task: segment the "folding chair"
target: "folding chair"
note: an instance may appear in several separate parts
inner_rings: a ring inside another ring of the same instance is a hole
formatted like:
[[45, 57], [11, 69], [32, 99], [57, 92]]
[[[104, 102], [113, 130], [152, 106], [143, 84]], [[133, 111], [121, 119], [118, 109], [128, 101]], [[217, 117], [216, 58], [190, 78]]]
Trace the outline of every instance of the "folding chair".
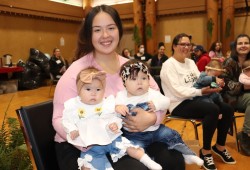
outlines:
[[[240, 118], [245, 116], [244, 112], [240, 112], [236, 111], [234, 114], [233, 118], [232, 122], [233, 120], [233, 126], [235, 134], [236, 145], [238, 153], [240, 151], [239, 140], [237, 133], [238, 133], [237, 124], [236, 119], [239, 118]], [[232, 135], [233, 137], [233, 132]]]
[[47, 101], [45, 102], [36, 104], [28, 106], [23, 106], [19, 109], [16, 110], [17, 115], [20, 123], [21, 128], [23, 132], [25, 140], [32, 162], [34, 169], [43, 170], [59, 170], [57, 163], [56, 155], [54, 145], [54, 141], [55, 131], [52, 125], [53, 103], [52, 101]]
[[187, 121], [191, 122], [194, 128], [195, 138], [197, 140], [199, 140], [198, 131], [198, 126], [200, 126], [202, 124], [200, 119], [188, 118], [184, 118], [180, 116], [176, 116], [169, 114], [167, 114], [166, 117], [168, 120], [174, 120]]

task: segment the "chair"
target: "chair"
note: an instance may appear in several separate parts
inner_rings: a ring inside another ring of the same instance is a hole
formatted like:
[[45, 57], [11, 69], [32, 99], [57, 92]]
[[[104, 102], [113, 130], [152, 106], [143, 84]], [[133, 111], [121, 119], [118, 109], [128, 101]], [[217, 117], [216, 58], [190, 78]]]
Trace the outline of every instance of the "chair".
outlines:
[[50, 85], [49, 96], [50, 98], [50, 94], [51, 92], [52, 86], [54, 86], [58, 83], [58, 79], [54, 78], [54, 76], [51, 72], [50, 75], [50, 82], [51, 80]]
[[[170, 114], [167, 114], [166, 118], [169, 120], [173, 119], [174, 120], [188, 121], [191, 122], [194, 128], [195, 134], [195, 139], [198, 140], [199, 140], [198, 133], [198, 126], [200, 126], [202, 124], [200, 119], [189, 118], [185, 118], [178, 116], [174, 116]], [[238, 111], [234, 112], [239, 114], [241, 115], [236, 115], [234, 114], [232, 122], [232, 126], [229, 130], [229, 131], [228, 135], [229, 133], [232, 137], [233, 135], [233, 130], [235, 133], [235, 137], [237, 150], [238, 152], [240, 151], [238, 135], [237, 134], [238, 131], [237, 126], [236, 119], [242, 117], [246, 116], [242, 114], [245, 114], [241, 112], [236, 112]]]
[[56, 155], [54, 145], [54, 141], [55, 131], [52, 125], [53, 103], [52, 101], [48, 101], [36, 104], [28, 106], [23, 106], [19, 109], [16, 110], [16, 111], [25, 140], [29, 153], [34, 169], [43, 170], [59, 170], [57, 163]]
[[[238, 132], [236, 120], [238, 118], [244, 117], [245, 116], [244, 112], [240, 112], [236, 111], [234, 114], [232, 122], [233, 122], [232, 137], [233, 135], [233, 128], [235, 133], [236, 143], [237, 150], [239, 153], [240, 149], [239, 144], [239, 139], [237, 133]], [[237, 112], [237, 116], [236, 114]]]
[[160, 89], [160, 91], [163, 95], [164, 94], [163, 90], [161, 86], [161, 82], [160, 75], [161, 66], [158, 66], [154, 67], [150, 67], [150, 72], [152, 76], [156, 82]]
[[188, 118], [184, 118], [180, 116], [176, 116], [169, 114], [167, 114], [166, 117], [168, 120], [177, 120], [184, 121], [188, 122], [187, 121], [191, 122], [194, 128], [195, 138], [197, 140], [199, 140], [198, 131], [198, 125], [199, 127], [202, 123], [201, 124], [201, 119]]

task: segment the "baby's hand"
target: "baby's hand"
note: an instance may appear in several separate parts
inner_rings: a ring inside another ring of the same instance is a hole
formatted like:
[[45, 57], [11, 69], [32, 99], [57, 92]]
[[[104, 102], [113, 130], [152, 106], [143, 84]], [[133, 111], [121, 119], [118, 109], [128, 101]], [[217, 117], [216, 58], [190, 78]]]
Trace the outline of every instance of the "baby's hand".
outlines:
[[116, 105], [115, 110], [116, 112], [124, 116], [127, 116], [125, 115], [129, 113], [128, 107], [124, 105]]
[[75, 139], [79, 136], [79, 132], [76, 130], [70, 132], [70, 137], [73, 141]]
[[152, 112], [156, 110], [156, 108], [152, 101], [150, 101], [148, 102], [149, 110], [147, 111]]
[[110, 124], [109, 125], [109, 129], [114, 133], [118, 133], [118, 127], [116, 123], [112, 123]]

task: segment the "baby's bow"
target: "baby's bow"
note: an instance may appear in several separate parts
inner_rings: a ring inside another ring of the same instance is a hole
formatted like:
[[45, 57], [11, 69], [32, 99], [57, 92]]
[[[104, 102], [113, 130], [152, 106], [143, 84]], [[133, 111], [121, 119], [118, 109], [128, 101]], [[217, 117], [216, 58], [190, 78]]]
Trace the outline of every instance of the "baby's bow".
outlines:
[[93, 79], [98, 79], [103, 82], [105, 80], [106, 74], [104, 71], [100, 71], [98, 72], [85, 73], [83, 71], [80, 76], [80, 81], [83, 83], [91, 83]]

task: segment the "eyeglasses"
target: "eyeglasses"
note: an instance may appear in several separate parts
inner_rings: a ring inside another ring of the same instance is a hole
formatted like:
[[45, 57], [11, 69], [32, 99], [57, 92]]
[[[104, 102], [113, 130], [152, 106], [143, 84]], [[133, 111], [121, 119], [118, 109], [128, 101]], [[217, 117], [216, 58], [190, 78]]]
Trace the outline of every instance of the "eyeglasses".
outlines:
[[182, 47], [191, 47], [193, 45], [189, 43], [179, 43], [176, 45], [180, 45]]

